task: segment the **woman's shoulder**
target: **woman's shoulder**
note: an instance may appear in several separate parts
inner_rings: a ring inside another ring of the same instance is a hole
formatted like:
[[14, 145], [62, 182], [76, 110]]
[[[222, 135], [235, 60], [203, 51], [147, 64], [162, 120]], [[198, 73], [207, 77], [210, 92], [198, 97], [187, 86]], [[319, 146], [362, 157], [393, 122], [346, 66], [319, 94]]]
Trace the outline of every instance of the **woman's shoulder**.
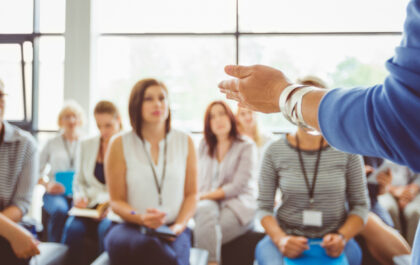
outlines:
[[87, 137], [85, 138], [80, 141], [80, 145], [84, 147], [87, 146], [93, 145], [94, 144], [98, 144], [100, 140], [100, 136], [99, 135], [97, 136], [93, 136]]

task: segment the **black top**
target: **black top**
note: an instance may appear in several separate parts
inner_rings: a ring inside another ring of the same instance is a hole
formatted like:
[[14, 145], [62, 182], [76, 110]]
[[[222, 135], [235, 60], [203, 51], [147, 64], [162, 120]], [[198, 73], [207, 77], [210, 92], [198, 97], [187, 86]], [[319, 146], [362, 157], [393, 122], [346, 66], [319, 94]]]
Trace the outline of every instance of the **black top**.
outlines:
[[94, 173], [95, 176], [97, 180], [103, 184], [105, 184], [104, 166], [104, 164], [99, 162], [98, 162], [96, 162]]

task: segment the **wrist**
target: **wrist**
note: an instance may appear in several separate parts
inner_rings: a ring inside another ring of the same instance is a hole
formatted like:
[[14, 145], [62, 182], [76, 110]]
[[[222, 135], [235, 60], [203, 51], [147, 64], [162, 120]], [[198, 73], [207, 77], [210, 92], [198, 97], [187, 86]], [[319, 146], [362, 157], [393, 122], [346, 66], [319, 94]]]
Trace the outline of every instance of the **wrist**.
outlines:
[[339, 231], [338, 231], [334, 233], [338, 235], [339, 235], [343, 241], [344, 242], [344, 246], [348, 241], [348, 240], [352, 239], [343, 233]]

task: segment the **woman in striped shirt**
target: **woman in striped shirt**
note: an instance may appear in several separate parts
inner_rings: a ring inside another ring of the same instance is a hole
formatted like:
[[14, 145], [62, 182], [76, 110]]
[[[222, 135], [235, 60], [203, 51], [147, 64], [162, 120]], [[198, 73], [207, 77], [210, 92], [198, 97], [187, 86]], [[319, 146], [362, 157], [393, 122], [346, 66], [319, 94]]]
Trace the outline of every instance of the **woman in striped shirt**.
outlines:
[[[352, 238], [362, 230], [367, 218], [369, 210], [369, 203], [364, 175], [363, 162], [360, 156], [343, 153], [328, 146], [327, 142], [320, 136], [309, 135], [305, 130], [300, 128], [296, 134], [286, 136], [270, 145], [265, 153], [260, 175], [258, 204], [261, 222], [268, 236], [259, 243], [256, 250], [256, 257], [260, 265], [273, 264], [281, 264], [283, 257], [296, 258], [309, 248], [308, 238], [322, 238], [321, 245], [330, 257], [338, 257], [344, 251], [351, 265], [361, 264], [361, 250], [357, 244]], [[273, 215], [275, 193], [279, 187], [282, 193], [282, 204]]]
[[[321, 245], [329, 256], [338, 257], [344, 252], [351, 265], [361, 264], [361, 250], [353, 237], [361, 232], [368, 218], [369, 206], [363, 161], [360, 156], [343, 153], [328, 146], [327, 142], [320, 136], [308, 134], [305, 129], [299, 128], [296, 133], [282, 138], [269, 146], [264, 156], [259, 183], [259, 216], [268, 236], [259, 243], [256, 250], [256, 256], [260, 265], [265, 265], [274, 262], [278, 265], [284, 257], [293, 258], [299, 257], [303, 252], [309, 248], [308, 238], [322, 238]], [[300, 83], [323, 88], [327, 87], [323, 81], [314, 77], [305, 77]], [[282, 193], [282, 204], [273, 215], [274, 199], [278, 187]]]

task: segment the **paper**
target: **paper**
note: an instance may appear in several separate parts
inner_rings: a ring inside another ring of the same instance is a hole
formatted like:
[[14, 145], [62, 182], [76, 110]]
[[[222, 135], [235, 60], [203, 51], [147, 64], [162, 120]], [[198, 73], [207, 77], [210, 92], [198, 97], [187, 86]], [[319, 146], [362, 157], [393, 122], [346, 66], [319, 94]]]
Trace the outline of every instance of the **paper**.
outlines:
[[299, 258], [293, 259], [285, 257], [284, 262], [285, 265], [308, 265], [306, 264], [315, 265], [349, 265], [347, 258], [343, 253], [337, 258], [333, 258], [327, 255], [325, 249], [321, 247], [319, 243], [323, 239], [309, 239], [308, 242], [310, 249], [305, 251]]

